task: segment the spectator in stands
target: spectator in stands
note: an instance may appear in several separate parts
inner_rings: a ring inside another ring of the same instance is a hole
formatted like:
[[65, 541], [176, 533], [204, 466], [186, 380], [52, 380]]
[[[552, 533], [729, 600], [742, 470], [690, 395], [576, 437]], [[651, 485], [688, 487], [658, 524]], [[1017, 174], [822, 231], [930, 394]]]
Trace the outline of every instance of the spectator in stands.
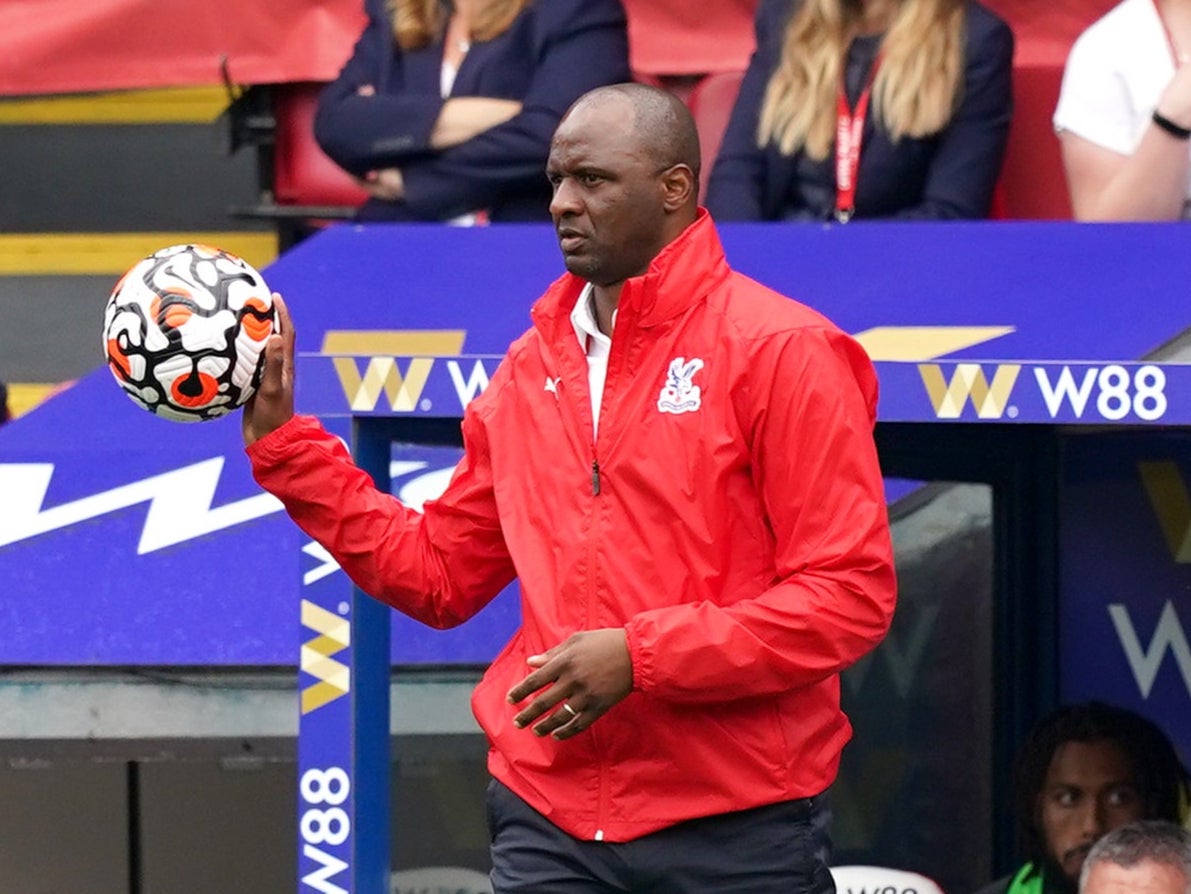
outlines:
[[757, 48], [744, 79], [710, 181], [706, 205], [720, 220], [847, 220], [853, 217], [915, 219], [987, 217], [1002, 163], [1011, 114], [1012, 31], [998, 16], [971, 0], [762, 0], [757, 19]]
[[1120, 827], [1101, 838], [1089, 853], [1080, 876], [1079, 894], [1120, 894], [1124, 892], [1144, 892], [1148, 894], [1188, 894], [1191, 890], [1191, 832], [1175, 823], [1156, 821], [1140, 821]]
[[1191, 216], [1191, 65], [1184, 64], [1191, 56], [1191, 2], [1187, 0], [1125, 0], [1081, 34], [1067, 60], [1053, 124], [1059, 135], [1074, 215], [1077, 220], [1174, 220]]
[[1179, 822], [1181, 806], [1190, 794], [1188, 774], [1169, 739], [1154, 723], [1132, 712], [1096, 701], [1058, 709], [1035, 726], [1018, 757], [1015, 782], [1019, 845], [1027, 861], [1018, 871], [981, 889], [980, 894], [1075, 894], [1081, 870], [1093, 844], [1109, 831], [1141, 818]]
[[590, 88], [629, 80], [625, 14], [619, 0], [456, 0], [452, 7], [430, 0], [366, 0], [370, 20], [341, 74], [321, 95], [314, 133], [325, 153], [358, 179], [371, 196], [358, 213], [361, 220], [474, 222], [548, 219], [549, 185], [542, 174], [554, 129], [571, 103]]

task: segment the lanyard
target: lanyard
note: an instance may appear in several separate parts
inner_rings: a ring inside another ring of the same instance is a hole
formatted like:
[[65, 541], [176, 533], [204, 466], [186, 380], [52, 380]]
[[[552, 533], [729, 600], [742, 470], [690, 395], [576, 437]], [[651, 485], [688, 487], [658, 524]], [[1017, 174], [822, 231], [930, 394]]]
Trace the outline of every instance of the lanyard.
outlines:
[[841, 223], [847, 223], [854, 214], [857, 180], [864, 127], [876, 72], [880, 60], [878, 56], [872, 65], [865, 84], [854, 109], [849, 107], [842, 77], [838, 94], [835, 151], [836, 194], [835, 219]]
[[1178, 51], [1171, 32], [1159, 5], [1159, 0], [1153, 0], [1154, 9], [1163, 30], [1171, 56], [1172, 62], [1176, 70], [1181, 66], [1183, 60]]

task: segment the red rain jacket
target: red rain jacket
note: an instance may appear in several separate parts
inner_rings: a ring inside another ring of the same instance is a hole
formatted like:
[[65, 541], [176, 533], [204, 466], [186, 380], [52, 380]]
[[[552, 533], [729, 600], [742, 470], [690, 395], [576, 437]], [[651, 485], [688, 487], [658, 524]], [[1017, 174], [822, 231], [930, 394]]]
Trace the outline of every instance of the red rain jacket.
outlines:
[[[701, 217], [658, 255], [645, 275], [626, 281], [619, 304], [597, 437], [593, 436], [586, 361], [569, 316], [585, 283], [568, 273], [555, 282], [533, 309], [534, 327], [512, 345], [487, 389], [469, 405], [462, 422], [465, 452], [444, 494], [418, 514], [375, 489], [342, 446], [309, 417], [298, 417], [249, 448], [257, 481], [280, 498], [302, 530], [326, 546], [363, 590], [434, 627], [454, 626], [475, 614], [515, 576], [520, 580], [522, 626], [492, 663], [473, 695], [473, 711], [490, 741], [490, 772], [562, 829], [578, 838], [627, 841], [683, 820], [819, 794], [831, 784], [851, 728], [839, 705], [839, 673], [871, 649], [888, 629], [895, 602], [895, 583], [883, 485], [872, 437], [877, 394], [874, 370], [862, 349], [823, 316], [728, 269], [711, 218]], [[633, 691], [581, 735], [562, 742], [514, 728], [505, 693], [531, 670], [525, 661], [583, 629], [625, 628], [633, 666]]]

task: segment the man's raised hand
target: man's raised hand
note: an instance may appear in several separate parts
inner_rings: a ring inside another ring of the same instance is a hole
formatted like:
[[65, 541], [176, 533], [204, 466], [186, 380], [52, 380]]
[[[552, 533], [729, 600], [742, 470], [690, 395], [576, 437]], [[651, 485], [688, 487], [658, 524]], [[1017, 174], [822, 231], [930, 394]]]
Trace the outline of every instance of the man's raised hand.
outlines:
[[245, 446], [251, 446], [255, 441], [280, 427], [294, 415], [294, 329], [286, 305], [279, 294], [274, 293], [273, 298], [278, 320], [276, 329], [267, 342], [265, 350], [265, 365], [260, 384], [252, 398], [242, 408], [242, 432]]

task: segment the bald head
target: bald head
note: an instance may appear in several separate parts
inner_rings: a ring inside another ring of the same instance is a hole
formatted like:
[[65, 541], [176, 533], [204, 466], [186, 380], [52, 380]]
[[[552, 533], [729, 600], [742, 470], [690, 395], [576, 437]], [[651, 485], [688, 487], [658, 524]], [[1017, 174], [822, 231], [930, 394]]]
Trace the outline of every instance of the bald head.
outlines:
[[624, 83], [594, 89], [583, 95], [573, 104], [564, 117], [564, 121], [577, 111], [610, 104], [619, 104], [624, 107], [629, 127], [628, 135], [654, 158], [659, 169], [681, 164], [690, 168], [697, 183], [699, 177], [701, 161], [698, 133], [693, 117], [683, 101], [668, 91], [639, 83]]

